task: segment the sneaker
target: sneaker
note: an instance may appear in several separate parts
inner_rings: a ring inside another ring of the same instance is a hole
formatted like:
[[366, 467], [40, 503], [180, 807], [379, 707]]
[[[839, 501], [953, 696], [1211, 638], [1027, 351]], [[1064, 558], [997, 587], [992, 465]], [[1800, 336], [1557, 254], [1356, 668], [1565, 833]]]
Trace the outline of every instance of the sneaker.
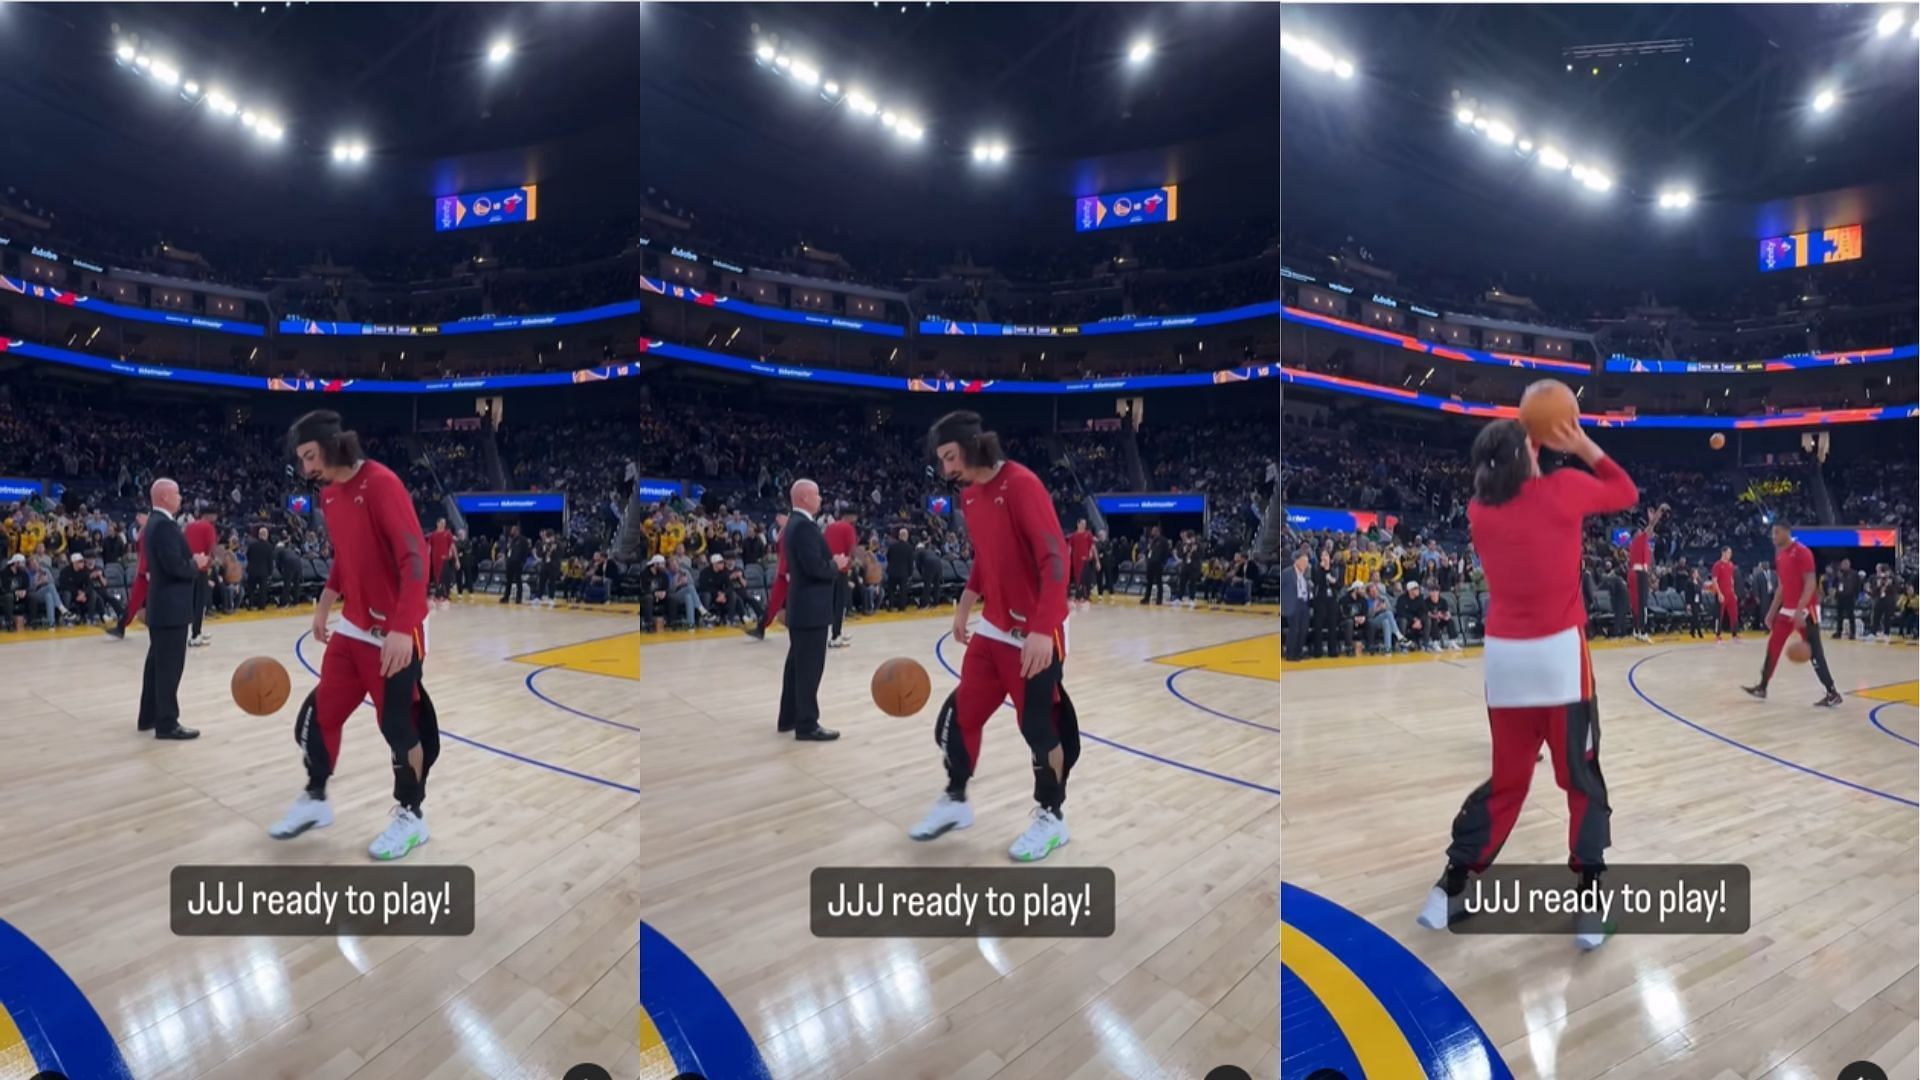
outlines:
[[1036, 806], [1032, 812], [1032, 821], [1024, 832], [1010, 845], [1009, 853], [1014, 860], [1032, 862], [1040, 860], [1057, 848], [1069, 843], [1069, 833], [1063, 818], [1044, 807]]
[[765, 629], [757, 625], [746, 630], [745, 635], [748, 639], [757, 642], [764, 642], [765, 638]]
[[951, 830], [968, 828], [973, 822], [973, 813], [969, 802], [955, 799], [944, 792], [923, 819], [909, 830], [910, 837], [918, 841], [931, 840]]
[[828, 644], [830, 648], [841, 648], [846, 647], [849, 643], [847, 639], [843, 637], [831, 638]]
[[1418, 925], [1433, 930], [1446, 930], [1452, 920], [1457, 919], [1464, 912], [1464, 894], [1450, 897], [1442, 887], [1435, 885], [1431, 890], [1416, 921]]
[[395, 860], [404, 856], [416, 847], [428, 841], [429, 833], [424, 819], [404, 806], [395, 805], [389, 825], [371, 843], [368, 850], [372, 857], [382, 860]]
[[1815, 707], [1820, 707], [1831, 708], [1843, 703], [1844, 700], [1841, 694], [1836, 690], [1828, 690], [1825, 696], [1820, 700], [1814, 703]]
[[315, 799], [307, 791], [302, 791], [285, 815], [269, 829], [269, 836], [278, 839], [289, 839], [313, 828], [325, 827], [333, 823], [333, 813], [329, 802], [324, 799]]
[[1763, 684], [1757, 684], [1752, 686], [1743, 686], [1742, 689], [1750, 695], [1760, 700], [1766, 700], [1767, 696], [1767, 687]]
[[1584, 952], [1591, 951], [1598, 948], [1609, 940], [1615, 929], [1614, 924], [1603, 922], [1598, 914], [1583, 914], [1576, 916], [1575, 944], [1577, 948]]
[[194, 636], [189, 638], [188, 645], [191, 647], [200, 647], [207, 644], [207, 640], [202, 636]]

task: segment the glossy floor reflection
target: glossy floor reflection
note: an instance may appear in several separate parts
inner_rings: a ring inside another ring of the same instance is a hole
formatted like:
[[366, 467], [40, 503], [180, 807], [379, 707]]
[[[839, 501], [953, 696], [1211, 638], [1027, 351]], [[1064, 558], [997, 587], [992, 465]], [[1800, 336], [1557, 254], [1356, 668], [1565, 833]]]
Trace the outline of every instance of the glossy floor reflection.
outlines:
[[[1920, 924], [1914, 865], [1920, 854], [1920, 782], [1914, 748], [1920, 717], [1896, 690], [1914, 677], [1916, 653], [1907, 647], [1832, 641], [1827, 654], [1848, 703], [1830, 711], [1810, 707], [1821, 691], [1810, 670], [1783, 664], [1766, 703], [1740, 693], [1757, 676], [1763, 641], [1718, 644], [1679, 641], [1593, 651], [1602, 725], [1601, 758], [1613, 807], [1610, 863], [1743, 863], [1752, 869], [1751, 929], [1743, 935], [1617, 936], [1596, 952], [1581, 955], [1564, 936], [1466, 936], [1420, 930], [1413, 919], [1443, 865], [1449, 825], [1464, 795], [1486, 778], [1488, 747], [1478, 654], [1400, 664], [1287, 671], [1285, 678], [1285, 879], [1328, 903], [1318, 922], [1363, 919], [1391, 941], [1359, 949], [1298, 950], [1284, 932], [1287, 1078], [1330, 1067], [1353, 1076], [1358, 1056], [1396, 1041], [1475, 1052], [1481, 1033], [1514, 1077], [1562, 1080], [1686, 1077], [1828, 1080], [1854, 1060], [1874, 1061], [1890, 1076], [1920, 1076]], [[1501, 861], [1558, 864], [1566, 858], [1567, 806], [1545, 762]], [[1437, 1076], [1507, 1076], [1498, 1063], [1443, 1065]], [[1406, 954], [1397, 976], [1368, 958], [1372, 952]], [[1296, 1048], [1295, 1023], [1320, 1043]], [[1367, 1017], [1386, 1025], [1369, 1039]], [[1445, 984], [1436, 994], [1422, 972]]]
[[[649, 951], [643, 947], [642, 1000], [668, 1053], [646, 1080], [702, 1065], [704, 1039], [726, 1054], [735, 1017], [765, 1071], [779, 1080], [981, 1080], [1199, 1077], [1230, 1063], [1260, 1078], [1277, 1076], [1279, 776], [1277, 682], [1193, 666], [1170, 692], [1163, 656], [1272, 635], [1271, 619], [1129, 605], [1099, 606], [1073, 617], [1065, 683], [1078, 709], [1085, 743], [1066, 802], [1073, 839], [1041, 866], [1111, 866], [1118, 880], [1117, 932], [1109, 939], [819, 939], [810, 934], [808, 881], [816, 866], [1012, 866], [1005, 849], [1025, 825], [1033, 784], [1025, 746], [1009, 711], [990, 721], [972, 794], [976, 824], [923, 844], [905, 834], [945, 785], [931, 723], [961, 661], [944, 616], [853, 625], [851, 649], [831, 651], [821, 692], [824, 723], [844, 733], [835, 744], [801, 744], [774, 733], [785, 637], [751, 645], [737, 638], [644, 644], [638, 698], [646, 849], [640, 885], [646, 922], [731, 1006], [722, 1015], [655, 988]], [[917, 718], [891, 719], [873, 708], [868, 685], [876, 665], [894, 655], [917, 659], [932, 674], [934, 701]]]
[[[168, 874], [178, 864], [370, 865], [365, 846], [384, 824], [391, 793], [387, 750], [367, 710], [349, 720], [331, 793], [336, 823], [283, 843], [265, 834], [305, 782], [290, 728], [322, 650], [303, 638], [307, 617], [214, 621], [211, 647], [191, 650], [181, 692], [184, 722], [203, 731], [195, 743], [161, 743], [133, 731], [146, 637], [115, 644], [94, 633], [0, 644], [8, 701], [0, 737], [0, 1079], [58, 1067], [73, 1079], [120, 1076], [102, 1061], [110, 1049], [134, 1078], [197, 1078], [558, 1077], [580, 1062], [597, 1062], [619, 1077], [638, 1075], [638, 854], [641, 844], [637, 735], [632, 680], [590, 674], [592, 656], [548, 658], [534, 695], [525, 684], [533, 668], [508, 658], [627, 631], [632, 618], [477, 604], [434, 613], [424, 680], [437, 705], [445, 739], [425, 807], [434, 833], [406, 862], [471, 865], [478, 889], [475, 933], [463, 938], [174, 937], [169, 929]], [[291, 672], [294, 699], [274, 718], [246, 717], [231, 704], [228, 679], [239, 660], [256, 655], [279, 659]], [[30, 1053], [8, 1055], [10, 1025]], [[89, 1034], [86, 1012], [95, 1013], [104, 1049]]]

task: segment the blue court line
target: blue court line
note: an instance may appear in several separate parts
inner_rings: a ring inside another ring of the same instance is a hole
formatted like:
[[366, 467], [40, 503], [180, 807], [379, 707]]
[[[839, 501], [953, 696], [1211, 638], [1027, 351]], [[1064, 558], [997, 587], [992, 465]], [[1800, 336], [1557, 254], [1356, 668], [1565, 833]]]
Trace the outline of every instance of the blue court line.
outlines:
[[1283, 963], [1280, 982], [1280, 1010], [1284, 1045], [1280, 1074], [1281, 1080], [1303, 1080], [1329, 1069], [1344, 1077], [1364, 1077], [1358, 1058], [1347, 1036], [1311, 988]]
[[[1122, 743], [1097, 736], [1082, 729], [1080, 733], [1082, 738], [1173, 767], [1276, 796], [1281, 794], [1279, 789], [1215, 772], [1196, 766], [1157, 755]], [[936, 659], [949, 674], [958, 679], [960, 674], [945, 659], [941, 649], [945, 642], [951, 635], [950, 631], [942, 634], [935, 644]], [[1011, 703], [1003, 700], [1002, 707], [1011, 708]]]
[[636, 732], [642, 731], [636, 726], [600, 717], [571, 707], [557, 701], [540, 691], [535, 685], [535, 678], [562, 665], [550, 665], [536, 669], [527, 675], [525, 682], [526, 688], [541, 700], [554, 707], [579, 717], [610, 726]]
[[1886, 702], [1874, 708], [1869, 714], [1869, 720], [1873, 725], [1884, 733], [1915, 747], [1920, 747], [1920, 743], [1906, 736], [1888, 729], [1879, 721], [1879, 714], [1886, 709], [1900, 703], [1896, 702]]
[[643, 921], [639, 925], [638, 974], [640, 1006], [659, 1034], [678, 1071], [724, 1080], [773, 1080], [748, 1030], [726, 999], [695, 962], [650, 924]]
[[1203, 670], [1197, 666], [1180, 669], [1169, 675], [1165, 683], [1166, 689], [1181, 701], [1201, 711], [1226, 720], [1278, 734], [1279, 728], [1234, 716], [1203, 705], [1181, 693], [1175, 686], [1175, 682], [1178, 677], [1194, 670]]
[[1654, 659], [1669, 654], [1670, 650], [1641, 659], [1628, 670], [1628, 682], [1631, 689], [1648, 705], [1667, 716], [1701, 733], [1762, 758], [1804, 773], [1868, 794], [1915, 808], [1920, 809], [1920, 802], [1843, 779], [1758, 749], [1703, 726], [1678, 714], [1655, 701], [1638, 686], [1636, 675], [1640, 667]]
[[9, 1017], [25, 1042], [31, 1060], [7, 1063], [62, 1073], [77, 1080], [134, 1080], [102, 1018], [73, 981], [45, 951], [10, 923], [0, 919], [0, 1013]]
[[[637, 796], [641, 794], [638, 788], [614, 781], [584, 773], [518, 754], [469, 738], [454, 733], [442, 728], [439, 733], [453, 741], [510, 759], [558, 773], [630, 793]], [[320, 673], [306, 660], [301, 650], [302, 643], [311, 635], [311, 631], [304, 631], [296, 640], [294, 652], [301, 665], [317, 679]]]
[[[1390, 935], [1348, 909], [1297, 885], [1281, 882], [1281, 916], [1283, 924], [1320, 944], [1358, 978], [1393, 1020], [1422, 1064], [1424, 1075], [1435, 1080], [1462, 1080], [1472, 1077], [1512, 1080], [1512, 1073], [1499, 1052], [1463, 1003], [1422, 961]], [[1282, 1044], [1287, 1043], [1288, 1022], [1283, 1011]]]

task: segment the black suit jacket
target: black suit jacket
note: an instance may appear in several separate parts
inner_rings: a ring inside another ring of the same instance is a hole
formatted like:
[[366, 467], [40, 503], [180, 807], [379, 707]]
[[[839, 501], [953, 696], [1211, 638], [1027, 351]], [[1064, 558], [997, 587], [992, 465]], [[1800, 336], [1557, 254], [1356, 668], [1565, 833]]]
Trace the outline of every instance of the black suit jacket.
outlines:
[[824, 629], [832, 624], [835, 579], [839, 576], [819, 524], [796, 512], [790, 519], [781, 541], [787, 564], [789, 586], [786, 601], [788, 629]]
[[141, 540], [147, 562], [149, 587], [146, 604], [148, 626], [152, 628], [186, 627], [192, 622], [194, 585], [198, 573], [180, 525], [157, 511], [150, 518]]

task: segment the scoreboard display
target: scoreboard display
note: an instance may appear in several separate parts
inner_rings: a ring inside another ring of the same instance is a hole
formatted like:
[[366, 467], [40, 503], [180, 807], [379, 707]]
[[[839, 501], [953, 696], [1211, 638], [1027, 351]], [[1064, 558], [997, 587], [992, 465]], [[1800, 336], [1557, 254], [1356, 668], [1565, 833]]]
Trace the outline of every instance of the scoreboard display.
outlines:
[[1169, 223], [1177, 220], [1177, 184], [1158, 188], [1104, 195], [1082, 197], [1076, 200], [1075, 225], [1077, 233], [1140, 225]]
[[517, 188], [440, 197], [435, 200], [435, 232], [442, 232], [496, 225], [533, 222], [537, 217], [537, 185], [530, 184]]
[[1800, 233], [1762, 239], [1759, 248], [1759, 269], [1764, 272], [1857, 260], [1862, 257], [1862, 229], [1860, 225], [1849, 225], [1808, 233]]

